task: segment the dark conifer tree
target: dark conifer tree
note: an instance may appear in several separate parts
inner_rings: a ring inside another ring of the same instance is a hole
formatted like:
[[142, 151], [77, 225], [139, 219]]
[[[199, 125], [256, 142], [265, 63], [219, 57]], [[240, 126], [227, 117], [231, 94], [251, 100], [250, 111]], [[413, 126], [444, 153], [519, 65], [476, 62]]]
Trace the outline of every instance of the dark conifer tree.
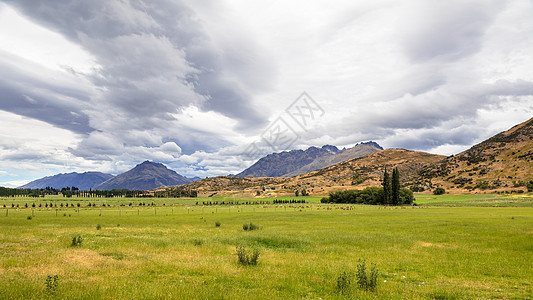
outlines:
[[388, 173], [386, 167], [385, 169], [382, 185], [383, 185], [383, 198], [384, 196], [383, 203], [386, 204], [391, 204], [392, 190], [391, 185], [391, 181], [389, 173]]
[[392, 181], [391, 185], [392, 191], [392, 201], [393, 205], [398, 205], [403, 203], [400, 203], [400, 183], [399, 176], [400, 178], [399, 172], [397, 168], [394, 168], [392, 174]]

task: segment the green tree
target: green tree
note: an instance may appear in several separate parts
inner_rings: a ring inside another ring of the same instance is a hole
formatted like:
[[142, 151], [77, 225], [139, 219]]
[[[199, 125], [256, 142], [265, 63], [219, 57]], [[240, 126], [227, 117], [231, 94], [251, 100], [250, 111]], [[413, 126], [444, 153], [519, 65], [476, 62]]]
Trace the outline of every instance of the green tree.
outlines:
[[397, 205], [401, 204], [400, 199], [400, 177], [399, 172], [397, 168], [394, 168], [392, 174], [392, 180], [391, 187], [392, 193], [391, 197], [392, 203], [393, 205]]
[[388, 173], [386, 167], [385, 170], [382, 183], [383, 189], [383, 203], [386, 204], [391, 204], [391, 196], [392, 192], [391, 181], [389, 173]]

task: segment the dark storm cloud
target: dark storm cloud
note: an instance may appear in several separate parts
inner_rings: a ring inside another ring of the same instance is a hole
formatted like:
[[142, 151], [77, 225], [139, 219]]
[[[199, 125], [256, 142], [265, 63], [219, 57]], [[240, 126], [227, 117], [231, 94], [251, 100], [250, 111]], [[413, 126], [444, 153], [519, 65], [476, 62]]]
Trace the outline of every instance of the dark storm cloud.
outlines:
[[6, 54], [0, 51], [2, 57], [10, 59], [10, 64], [0, 61], [0, 105], [0, 109], [24, 116], [41, 120], [60, 128], [83, 134], [91, 132], [93, 129], [89, 124], [89, 118], [83, 111], [89, 100], [87, 96], [83, 91], [68, 87], [62, 82], [54, 82], [52, 79], [44, 80], [34, 77], [29, 74], [25, 74], [24, 70], [14, 67], [12, 63], [16, 62], [21, 66], [28, 63]]
[[[159, 1], [155, 2], [133, 1], [77, 1], [73, 0], [49, 1], [6, 1], [38, 22], [61, 33], [87, 50], [96, 57], [101, 69], [91, 81], [107, 90], [99, 105], [108, 105], [137, 117], [140, 113], [145, 117], [158, 116], [163, 112], [174, 112], [181, 107], [192, 103], [207, 110], [215, 110], [241, 122], [243, 127], [262, 126], [265, 122], [265, 116], [256, 111], [250, 104], [251, 93], [256, 89], [253, 82], [247, 82], [247, 77], [254, 77], [253, 73], [261, 73], [261, 70], [244, 66], [243, 73], [247, 73], [251, 76], [241, 76], [242, 80], [234, 76], [228, 81], [228, 69], [233, 67], [227, 63], [247, 64], [242, 61], [227, 61], [233, 50], [225, 45], [215, 44], [194, 11], [179, 1]], [[252, 50], [244, 42], [236, 47], [241, 51]]]

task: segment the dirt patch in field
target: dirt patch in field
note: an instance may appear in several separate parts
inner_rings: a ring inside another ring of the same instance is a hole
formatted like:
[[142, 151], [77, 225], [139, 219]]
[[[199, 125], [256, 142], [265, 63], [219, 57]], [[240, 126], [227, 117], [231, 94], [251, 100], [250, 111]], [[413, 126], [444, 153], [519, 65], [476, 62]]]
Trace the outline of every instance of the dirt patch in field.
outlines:
[[107, 264], [113, 263], [113, 259], [111, 258], [100, 255], [98, 252], [92, 250], [84, 249], [74, 249], [65, 254], [64, 263], [70, 266], [75, 266], [79, 268], [90, 269], [95, 269], [102, 265]]
[[447, 246], [443, 244], [432, 243], [426, 242], [420, 242], [417, 244], [421, 247], [429, 247], [444, 248]]

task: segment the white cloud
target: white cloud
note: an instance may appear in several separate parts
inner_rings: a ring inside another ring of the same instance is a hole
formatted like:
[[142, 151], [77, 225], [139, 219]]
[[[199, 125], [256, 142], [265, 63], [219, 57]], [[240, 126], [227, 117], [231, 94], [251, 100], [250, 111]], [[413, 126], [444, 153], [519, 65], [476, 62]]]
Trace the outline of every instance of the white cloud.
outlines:
[[10, 181], [0, 182], [0, 185], [1, 187], [14, 188], [24, 185], [32, 181], [30, 180], [20, 180], [16, 181]]
[[71, 70], [84, 73], [90, 73], [96, 66], [96, 62], [94, 57], [78, 45], [74, 44], [58, 33], [50, 30], [31, 21], [7, 5], [0, 3], [0, 37], [0, 49], [8, 52], [52, 70], [65, 72]]

